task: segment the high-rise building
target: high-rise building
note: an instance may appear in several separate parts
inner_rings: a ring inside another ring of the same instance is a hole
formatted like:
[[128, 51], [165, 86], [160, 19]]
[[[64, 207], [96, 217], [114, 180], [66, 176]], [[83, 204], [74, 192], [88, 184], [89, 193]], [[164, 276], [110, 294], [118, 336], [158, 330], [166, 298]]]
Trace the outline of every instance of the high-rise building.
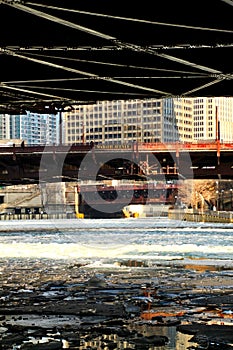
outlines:
[[216, 121], [217, 125], [215, 131], [218, 132], [220, 141], [229, 142], [233, 142], [233, 98], [231, 97], [217, 97], [215, 98], [214, 99], [215, 103], [215, 107], [213, 112], [213, 114], [215, 110], [214, 118], [212, 118]]
[[[171, 115], [173, 112], [173, 117], [175, 120], [174, 124], [179, 136], [179, 140], [183, 142], [191, 142], [197, 140], [209, 142], [214, 141], [218, 139], [222, 142], [233, 142], [233, 97], [198, 97], [196, 98], [177, 98], [167, 99], [171, 106]], [[163, 117], [166, 119], [166, 112]], [[165, 119], [163, 124], [166, 124]]]
[[40, 114], [27, 112], [27, 114], [23, 115], [0, 115], [0, 139], [19, 139], [23, 140], [28, 144], [32, 145], [39, 144], [46, 145], [59, 143], [59, 125], [58, 116], [53, 114]]
[[7, 138], [9, 126], [8, 119], [7, 119], [5, 114], [1, 114], [0, 117], [0, 140], [5, 139]]
[[0, 115], [0, 139], [23, 139], [28, 144], [57, 144], [61, 142], [67, 144], [93, 143], [104, 144], [124, 144], [134, 142], [152, 143], [157, 142], [191, 142], [198, 140], [209, 142], [218, 139], [222, 142], [233, 142], [233, 97], [198, 97], [196, 98], [172, 98], [158, 99], [99, 101], [94, 104], [78, 105], [71, 110], [62, 113], [63, 125], [59, 126], [59, 115], [28, 113], [24, 115]]
[[65, 137], [65, 143], [69, 144], [91, 142], [102, 144], [122, 144], [130, 142], [171, 142], [178, 139], [178, 135], [172, 101], [157, 99], [147, 99], [143, 100], [127, 100], [105, 101], [100, 101], [95, 104], [89, 105], [81, 105], [77, 106], [71, 111], [64, 113]]
[[194, 98], [193, 101], [193, 120], [194, 124], [193, 135], [194, 140], [199, 140], [212, 141], [216, 140], [216, 108], [215, 110], [216, 103], [216, 99], [214, 98], [205, 98], [202, 97], [198, 98]]
[[[222, 142], [233, 142], [233, 98], [229, 97], [199, 97], [195, 98], [175, 99], [175, 103], [177, 103], [183, 110], [183, 121], [184, 125], [190, 122], [190, 127], [192, 124], [192, 140], [213, 141], [218, 139]], [[179, 120], [179, 114], [176, 109], [176, 115], [178, 127], [180, 123]], [[179, 134], [183, 136], [182, 130], [179, 127]], [[187, 104], [189, 104], [191, 109], [187, 112]], [[187, 127], [186, 130], [187, 133]]]
[[[178, 141], [185, 142], [192, 142], [194, 138], [193, 131], [193, 99], [181, 98], [168, 98], [170, 99], [165, 99], [165, 105], [170, 105], [171, 124], [172, 122], [173, 124], [173, 128], [176, 129], [176, 137], [173, 137], [173, 141], [180, 140]], [[166, 112], [164, 115], [166, 122]]]

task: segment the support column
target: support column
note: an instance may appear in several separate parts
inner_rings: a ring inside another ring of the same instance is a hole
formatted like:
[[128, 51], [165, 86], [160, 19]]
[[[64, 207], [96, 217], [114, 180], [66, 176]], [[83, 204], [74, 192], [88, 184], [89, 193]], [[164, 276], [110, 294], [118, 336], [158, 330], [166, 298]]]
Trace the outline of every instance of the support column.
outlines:
[[63, 130], [62, 125], [63, 121], [62, 116], [62, 111], [57, 112], [59, 113], [59, 145], [62, 145], [63, 143], [63, 139], [62, 134]]

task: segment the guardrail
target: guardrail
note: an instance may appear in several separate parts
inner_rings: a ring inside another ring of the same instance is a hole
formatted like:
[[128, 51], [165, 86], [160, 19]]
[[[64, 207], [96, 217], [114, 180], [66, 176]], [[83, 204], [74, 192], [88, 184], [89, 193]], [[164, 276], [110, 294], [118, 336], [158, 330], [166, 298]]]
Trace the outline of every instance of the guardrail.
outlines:
[[0, 153], [15, 152], [22, 151], [26, 153], [29, 152], [41, 152], [44, 150], [57, 152], [62, 151], [88, 151], [92, 149], [97, 150], [122, 150], [143, 151], [147, 150], [154, 151], [193, 151], [204, 150], [213, 151], [217, 150], [233, 151], [233, 142], [208, 141], [205, 142], [194, 142], [190, 143], [180, 142], [174, 142], [164, 143], [160, 142], [152, 143], [135, 142], [131, 142], [120, 144], [97, 144], [91, 143], [81, 144], [73, 144], [51, 145], [30, 145], [28, 144], [23, 147], [20, 145], [14, 145], [16, 146], [8, 145], [4, 146], [0, 144]]
[[205, 211], [200, 211], [192, 209], [169, 209], [168, 216], [171, 219], [185, 221], [202, 222], [206, 222], [227, 223], [233, 223], [233, 212], [219, 211], [213, 211], [209, 210]]

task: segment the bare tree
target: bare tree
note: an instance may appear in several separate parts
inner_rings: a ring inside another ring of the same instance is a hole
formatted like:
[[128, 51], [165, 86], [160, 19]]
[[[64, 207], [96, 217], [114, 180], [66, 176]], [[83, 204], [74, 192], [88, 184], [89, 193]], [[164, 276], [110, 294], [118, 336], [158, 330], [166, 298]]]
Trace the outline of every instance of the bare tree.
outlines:
[[177, 198], [177, 202], [179, 201], [189, 207], [200, 209], [212, 208], [216, 203], [216, 198], [217, 184], [215, 180], [185, 180], [179, 183], [179, 188]]

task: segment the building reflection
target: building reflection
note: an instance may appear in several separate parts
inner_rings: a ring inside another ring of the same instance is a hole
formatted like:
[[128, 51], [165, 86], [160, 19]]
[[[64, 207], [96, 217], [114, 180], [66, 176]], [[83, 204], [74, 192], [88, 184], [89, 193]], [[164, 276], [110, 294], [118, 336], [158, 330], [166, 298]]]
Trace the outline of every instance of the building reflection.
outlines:
[[[79, 349], [82, 350], [104, 350], [119, 349], [152, 350], [186, 350], [193, 347], [197, 346], [197, 344], [190, 341], [193, 335], [185, 334], [177, 331], [175, 326], [164, 327], [158, 326], [140, 325], [130, 324], [130, 330], [138, 332], [138, 336], [126, 338], [122, 337], [117, 334], [105, 334], [94, 337], [86, 339], [85, 338], [81, 339]], [[135, 339], [139, 339], [143, 337], [150, 337], [152, 336], [163, 336], [168, 338], [168, 343], [164, 345], [159, 346], [159, 345], [135, 342]]]

